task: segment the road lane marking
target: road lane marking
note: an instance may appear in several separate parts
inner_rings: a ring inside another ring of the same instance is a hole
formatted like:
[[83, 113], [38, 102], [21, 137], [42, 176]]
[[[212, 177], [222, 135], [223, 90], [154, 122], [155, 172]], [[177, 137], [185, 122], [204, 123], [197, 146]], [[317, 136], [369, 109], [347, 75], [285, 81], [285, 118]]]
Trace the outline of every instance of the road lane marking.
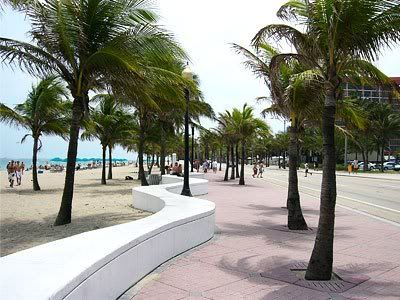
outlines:
[[[400, 213], [400, 211], [390, 208], [385, 207], [375, 204], [359, 200], [344, 196], [340, 195], [337, 195], [337, 197], [338, 197], [352, 201], [367, 205], [382, 209], [390, 211], [397, 213]], [[307, 189], [320, 193], [321, 191], [316, 189], [302, 186], [299, 186], [299, 188], [303, 188]], [[274, 180], [286, 183], [287, 185], [287, 181], [285, 181], [273, 178], [267, 178]]]

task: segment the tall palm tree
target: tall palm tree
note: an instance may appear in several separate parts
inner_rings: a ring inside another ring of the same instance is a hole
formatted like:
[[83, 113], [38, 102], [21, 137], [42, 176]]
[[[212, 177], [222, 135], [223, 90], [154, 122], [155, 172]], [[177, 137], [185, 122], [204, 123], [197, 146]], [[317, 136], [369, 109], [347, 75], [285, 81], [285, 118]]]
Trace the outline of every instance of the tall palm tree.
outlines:
[[37, 174], [37, 153], [42, 147], [42, 143], [40, 138], [43, 134], [48, 135], [58, 135], [66, 138], [68, 130], [68, 112], [70, 103], [62, 100], [66, 94], [66, 90], [63, 84], [54, 75], [41, 80], [38, 85], [32, 87], [32, 89], [24, 103], [16, 105], [14, 109], [10, 108], [5, 105], [0, 103], [0, 121], [27, 129], [31, 132], [22, 138], [21, 143], [30, 135], [33, 139], [32, 171], [33, 189], [36, 191], [40, 190]]
[[[143, 87], [146, 82], [170, 76], [159, 67], [164, 61], [176, 56], [181, 58], [185, 56], [168, 33], [154, 25], [158, 18], [150, 8], [151, 0], [98, 0], [76, 1], [45, 0], [25, 5], [20, 8], [30, 19], [32, 26], [30, 33], [34, 43], [28, 43], [6, 38], [0, 38], [0, 55], [5, 63], [16, 65], [34, 75], [52, 73], [57, 74], [65, 80], [73, 98], [72, 117], [69, 136], [68, 158], [64, 188], [61, 206], [54, 225], [70, 224], [74, 184], [75, 167], [80, 126], [84, 116], [88, 111], [89, 91], [103, 88], [107, 85], [115, 86], [128, 84]], [[152, 54], [152, 61], [148, 60], [149, 55], [143, 56], [144, 52]]]
[[97, 107], [90, 113], [90, 117], [84, 123], [85, 130], [81, 136], [82, 139], [91, 140], [95, 138], [100, 141], [102, 148], [102, 159], [103, 163], [102, 168], [102, 173], [101, 184], [106, 184], [106, 156], [107, 146], [109, 149], [109, 171], [112, 167], [112, 146], [121, 141], [128, 136], [128, 131], [131, 130], [131, 122], [132, 116], [126, 112], [116, 100], [114, 96], [110, 94], [98, 94], [91, 99], [91, 102], [98, 103]]
[[380, 83], [386, 80], [379, 71], [368, 62], [376, 59], [382, 48], [400, 40], [400, 0], [317, 0], [313, 1], [303, 0], [292, 0], [283, 5], [278, 12], [278, 16], [286, 20], [296, 20], [305, 25], [306, 34], [288, 25], [279, 24], [269, 25], [261, 29], [253, 39], [254, 45], [260, 44], [267, 38], [285, 39], [293, 45], [297, 52], [278, 55], [271, 60], [270, 68], [278, 68], [283, 61], [296, 60], [309, 65], [313, 69], [319, 70], [324, 82], [325, 95], [322, 122], [322, 131], [324, 142], [324, 150], [323, 173], [321, 192], [320, 217], [316, 239], [306, 274], [306, 279], [313, 280], [327, 280], [331, 279], [333, 260], [333, 245], [336, 197], [336, 181], [335, 172], [336, 162], [334, 138], [336, 103], [341, 96], [340, 85], [348, 75], [361, 74]]
[[[291, 121], [291, 125], [288, 131], [290, 136], [289, 149], [289, 167], [288, 190], [287, 202], [288, 214], [288, 228], [292, 230], [303, 230], [307, 229], [307, 225], [302, 213], [300, 202], [300, 196], [298, 188], [297, 167], [298, 162], [299, 132], [306, 122], [315, 118], [318, 111], [321, 97], [321, 84], [313, 76], [311, 72], [301, 74], [307, 70], [307, 66], [303, 66], [297, 62], [282, 64], [279, 69], [271, 70], [269, 65], [273, 57], [280, 54], [275, 48], [265, 42], [259, 44], [257, 54], [241, 46], [234, 44], [233, 46], [237, 53], [242, 54], [245, 58], [244, 65], [252, 71], [257, 77], [262, 78], [272, 94], [270, 98], [260, 97], [259, 100], [266, 99], [271, 100], [272, 104], [270, 108], [264, 110], [263, 115], [270, 113]], [[285, 169], [286, 159], [284, 154], [284, 167]], [[313, 91], [312, 96], [310, 91]]]

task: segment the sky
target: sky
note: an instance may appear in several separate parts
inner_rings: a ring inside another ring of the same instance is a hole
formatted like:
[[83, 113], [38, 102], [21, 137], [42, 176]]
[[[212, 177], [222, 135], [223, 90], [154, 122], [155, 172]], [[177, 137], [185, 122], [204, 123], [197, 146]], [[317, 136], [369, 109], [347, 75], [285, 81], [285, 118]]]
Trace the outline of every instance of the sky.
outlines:
[[[267, 96], [269, 92], [263, 83], [255, 78], [241, 63], [243, 58], [234, 53], [231, 47], [231, 43], [236, 43], [248, 47], [252, 38], [260, 28], [268, 24], [280, 22], [275, 15], [276, 11], [287, 0], [250, 0], [243, 2], [228, 0], [211, 0], [193, 1], [171, 0], [158, 0], [153, 3], [161, 18], [159, 23], [175, 35], [176, 39], [188, 53], [191, 59], [191, 69], [200, 76], [202, 90], [205, 96], [205, 100], [210, 103], [215, 111], [219, 112], [236, 107], [241, 108], [245, 102], [253, 106], [257, 114], [268, 104], [259, 104], [255, 102], [255, 98], [261, 96]], [[31, 87], [37, 80], [22, 72], [17, 69], [12, 70], [5, 63], [0, 66], [0, 101], [10, 106], [23, 102]], [[20, 141], [26, 132], [22, 129], [11, 128], [7, 125], [0, 124], [0, 157], [17, 158], [26, 158], [31, 157], [32, 149], [32, 140], [20, 145]], [[29, 29], [29, 23], [22, 14], [6, 9], [0, 15], [0, 36], [21, 40], [30, 41], [26, 33]], [[400, 46], [394, 49], [384, 51], [376, 65], [389, 76], [400, 76]], [[57, 137], [43, 137], [43, 148], [39, 154], [40, 158], [66, 157], [68, 143]], [[101, 149], [98, 141], [88, 142], [79, 141], [78, 157], [101, 157]], [[267, 120], [274, 132], [283, 131], [283, 121], [269, 118]], [[113, 157], [133, 159], [133, 154], [128, 154], [121, 148], [117, 148], [114, 152]], [[207, 121], [203, 124], [207, 127], [213, 126], [212, 122]]]

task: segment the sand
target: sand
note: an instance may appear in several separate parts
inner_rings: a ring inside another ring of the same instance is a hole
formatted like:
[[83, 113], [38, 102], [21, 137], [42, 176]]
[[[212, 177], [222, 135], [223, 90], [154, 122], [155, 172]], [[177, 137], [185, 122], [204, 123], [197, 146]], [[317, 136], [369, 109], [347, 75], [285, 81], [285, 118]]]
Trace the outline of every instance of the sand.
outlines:
[[60, 206], [65, 173], [49, 173], [39, 174], [39, 183], [42, 190], [37, 192], [32, 190], [31, 172], [25, 172], [22, 181], [22, 185], [9, 189], [6, 171], [0, 171], [0, 255], [3, 256], [38, 245], [84, 232], [133, 221], [147, 216], [151, 214], [132, 208], [132, 188], [140, 184], [137, 180], [131, 181], [124, 181], [127, 175], [137, 178], [133, 166], [113, 167], [113, 180], [108, 180], [106, 186], [100, 184], [101, 169], [76, 171], [72, 216], [72, 223], [67, 225], [54, 227], [53, 225]]

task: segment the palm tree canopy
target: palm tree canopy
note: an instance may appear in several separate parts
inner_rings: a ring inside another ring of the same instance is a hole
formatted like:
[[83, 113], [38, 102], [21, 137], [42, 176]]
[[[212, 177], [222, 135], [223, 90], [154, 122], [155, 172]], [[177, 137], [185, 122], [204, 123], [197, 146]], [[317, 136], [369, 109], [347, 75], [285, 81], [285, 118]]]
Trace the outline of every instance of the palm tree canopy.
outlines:
[[16, 65], [35, 75], [54, 73], [59, 74], [68, 84], [73, 97], [84, 97], [87, 91], [109, 85], [129, 84], [133, 87], [142, 88], [146, 82], [159, 81], [165, 85], [171, 81], [176, 82], [177, 78], [159, 67], [173, 58], [178, 59], [185, 59], [186, 55], [175, 42], [170, 34], [154, 25], [158, 18], [151, 8], [151, 1], [145, 0], [119, 0], [115, 1], [105, 0], [71, 1], [44, 0], [31, 5], [25, 5], [21, 8], [27, 15], [31, 21], [32, 27], [30, 34], [34, 43], [27, 43], [6, 38], [0, 38], [0, 55], [4, 61], [12, 65]]
[[18, 127], [22, 127], [31, 131], [31, 136], [38, 137], [42, 134], [53, 135], [60, 135], [65, 138], [68, 131], [69, 110], [71, 105], [69, 101], [62, 100], [67, 94], [65, 87], [56, 77], [51, 76], [41, 80], [37, 86], [32, 86], [32, 89], [24, 103], [16, 105], [14, 109], [8, 107], [4, 104], [0, 104], [0, 121]]
[[84, 122], [85, 131], [81, 135], [82, 139], [92, 140], [94, 138], [99, 139], [103, 146], [113, 146], [117, 143], [120, 142], [129, 136], [128, 132], [134, 128], [132, 121], [133, 121], [133, 115], [128, 113], [116, 100], [114, 96], [109, 94], [98, 94], [91, 99], [91, 102], [99, 104], [92, 111], [89, 118]]

